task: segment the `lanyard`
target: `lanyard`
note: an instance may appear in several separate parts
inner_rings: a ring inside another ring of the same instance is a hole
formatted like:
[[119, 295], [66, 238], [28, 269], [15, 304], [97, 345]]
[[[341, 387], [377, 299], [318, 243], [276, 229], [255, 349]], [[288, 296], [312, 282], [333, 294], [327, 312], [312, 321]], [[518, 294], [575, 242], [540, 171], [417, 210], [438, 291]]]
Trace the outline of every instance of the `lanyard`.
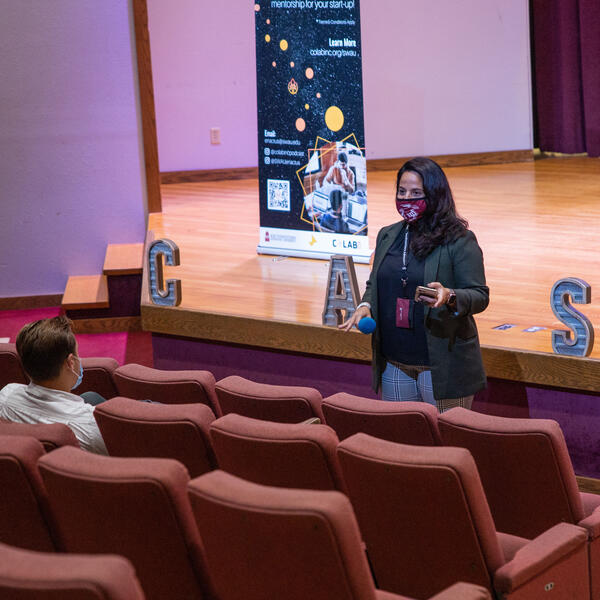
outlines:
[[408, 283], [407, 270], [408, 265], [407, 260], [408, 240], [409, 236], [409, 231], [408, 226], [405, 233], [402, 260], [402, 264], [403, 262], [402, 269], [401, 280], [404, 291]]

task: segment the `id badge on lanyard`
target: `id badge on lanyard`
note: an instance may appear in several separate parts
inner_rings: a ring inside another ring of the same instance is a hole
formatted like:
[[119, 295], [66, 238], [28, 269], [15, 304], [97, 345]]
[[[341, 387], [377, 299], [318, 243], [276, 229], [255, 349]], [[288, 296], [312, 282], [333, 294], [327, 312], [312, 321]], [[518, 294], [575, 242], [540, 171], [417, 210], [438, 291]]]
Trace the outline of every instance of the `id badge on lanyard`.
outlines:
[[403, 328], [411, 328], [412, 324], [412, 314], [413, 304], [412, 300], [406, 298], [402, 298], [398, 297], [396, 303], [396, 327]]
[[409, 233], [407, 228], [404, 239], [403, 260], [401, 279], [404, 297], [398, 297], [396, 300], [396, 327], [401, 328], [412, 328], [412, 316], [414, 305], [412, 300], [406, 297], [406, 289], [408, 281], [407, 274], [407, 260], [408, 238]]

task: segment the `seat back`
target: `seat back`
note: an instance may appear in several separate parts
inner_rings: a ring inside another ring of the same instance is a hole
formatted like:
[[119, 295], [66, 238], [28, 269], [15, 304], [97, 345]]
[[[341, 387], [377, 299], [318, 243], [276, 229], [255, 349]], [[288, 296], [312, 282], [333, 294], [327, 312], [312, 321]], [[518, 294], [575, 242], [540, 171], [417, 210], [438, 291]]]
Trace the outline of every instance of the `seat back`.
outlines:
[[131, 563], [123, 557], [111, 555], [101, 555], [89, 556], [27, 551], [0, 543], [0, 600], [144, 600], [144, 596]]
[[471, 582], [492, 589], [491, 576], [504, 560], [474, 461], [467, 450], [460, 448], [411, 446], [385, 441], [363, 434], [357, 434], [339, 443], [338, 454], [343, 474], [379, 588], [424, 599], [457, 581]]
[[560, 426], [553, 420], [507, 418], [476, 413], [462, 408], [454, 408], [439, 417], [440, 430], [445, 444], [467, 448], [475, 459], [497, 530], [532, 539], [561, 521], [576, 523], [584, 517], [581, 499], [571, 462]]
[[24, 371], [14, 343], [0, 343], [0, 389], [10, 383], [14, 383], [29, 384], [29, 379]]
[[[107, 399], [116, 396], [117, 392], [113, 377], [113, 373], [118, 366], [118, 362], [113, 358], [105, 357], [82, 358], [83, 378], [75, 393], [79, 394], [89, 391], [95, 391]], [[0, 343], [0, 389], [9, 383], [16, 383], [29, 384], [29, 378], [23, 369], [21, 361], [16, 350], [16, 345], [12, 343]]]
[[60, 423], [44, 424], [34, 424], [16, 423], [0, 420], [0, 435], [9, 435], [28, 436], [36, 439], [41, 442], [46, 452], [48, 452], [62, 446], [69, 445], [79, 448], [79, 444], [72, 430], [66, 425]]
[[434, 406], [421, 402], [388, 402], [364, 398], [345, 393], [338, 393], [322, 400], [322, 408], [326, 422], [334, 429], [341, 441], [357, 433], [365, 433], [385, 440], [414, 445], [442, 445], [437, 423], [438, 412]]
[[178, 460], [186, 466], [191, 477], [195, 477], [215, 468], [216, 464], [210, 441], [209, 428], [215, 417], [210, 408], [203, 404], [168, 404], [148, 403], [121, 397], [116, 397], [97, 406], [93, 413], [110, 455], [121, 457], [143, 457], [170, 458]]
[[321, 395], [315, 388], [296, 386], [283, 386], [266, 384], [254, 382], [238, 376], [229, 376], [217, 382], [216, 391], [223, 414], [234, 413], [256, 419], [287, 423], [299, 423], [313, 417], [324, 419], [321, 409]]
[[114, 358], [106, 357], [88, 357], [82, 358], [83, 378], [81, 383], [76, 390], [77, 395], [89, 391], [93, 391], [108, 399], [112, 398], [118, 395], [116, 386], [114, 380], [114, 371], [119, 367], [118, 363]]
[[234, 414], [228, 414], [213, 422], [209, 429], [219, 468], [244, 479], [265, 485], [308, 489], [329, 490], [336, 489], [345, 491], [336, 455], [338, 440], [333, 430], [326, 425], [314, 424], [294, 424], [263, 421]]
[[208, 405], [216, 416], [221, 414], [215, 390], [215, 378], [209, 371], [195, 370], [165, 371], [134, 364], [127, 364], [115, 370], [114, 377], [119, 396], [141, 400], [148, 399], [161, 403], [172, 404], [200, 403]]
[[26, 549], [51, 552], [56, 548], [52, 534], [45, 488], [38, 472], [37, 461], [44, 453], [43, 445], [38, 441], [30, 437], [11, 435], [0, 435], [0, 542]]
[[350, 503], [344, 495], [336, 491], [320, 491], [274, 488], [248, 482], [221, 471], [213, 471], [190, 482], [189, 493], [193, 511], [206, 551], [207, 561], [219, 600], [262, 600], [266, 598], [284, 598], [288, 600], [375, 600], [375, 591], [366, 559], [361, 547], [361, 539]]
[[203, 582], [207, 580], [203, 569], [201, 544], [186, 494], [186, 488], [189, 478], [184, 466], [174, 460], [150, 458], [119, 458], [96, 455], [70, 447], [63, 447], [43, 457], [39, 462], [40, 471], [48, 491], [50, 505], [65, 551], [77, 553], [118, 553], [129, 559], [134, 566], [147, 599], [204, 598]]

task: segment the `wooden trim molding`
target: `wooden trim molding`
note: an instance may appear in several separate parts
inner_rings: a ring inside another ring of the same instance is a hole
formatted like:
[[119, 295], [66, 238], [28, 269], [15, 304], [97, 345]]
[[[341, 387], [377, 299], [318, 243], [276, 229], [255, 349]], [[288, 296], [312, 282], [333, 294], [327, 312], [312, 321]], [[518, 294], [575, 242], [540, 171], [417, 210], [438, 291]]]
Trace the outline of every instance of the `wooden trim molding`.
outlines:
[[192, 310], [179, 307], [162, 307], [142, 301], [141, 312], [143, 329], [150, 332], [235, 344], [288, 351], [333, 358], [342, 358], [366, 362], [370, 362], [371, 357], [370, 337], [356, 332], [346, 333], [335, 328], [289, 322], [267, 321], [258, 318]]
[[50, 294], [48, 295], [25, 296], [15, 297], [10, 297], [0, 298], [0, 310], [21, 310], [43, 308], [60, 307], [63, 294]]
[[[438, 155], [429, 156], [444, 168], [512, 163], [519, 162], [530, 162], [534, 160], [534, 154], [533, 149], [502, 151], [460, 154]], [[371, 170], [398, 170], [410, 157], [401, 157], [390, 159], [375, 159], [367, 160], [367, 168]]]
[[[430, 156], [444, 168], [449, 167], [498, 164], [534, 161], [534, 150], [523, 150], [503, 151]], [[160, 184], [172, 184], [226, 180], [249, 179], [258, 179], [258, 167], [245, 167], [241, 168], [202, 170], [176, 171], [160, 173]], [[367, 159], [367, 170], [398, 170], [409, 157], [403, 158], [379, 159]]]
[[576, 476], [578, 484], [579, 490], [583, 492], [589, 493], [600, 494], [600, 479], [590, 478], [591, 477]]
[[151, 300], [149, 288], [149, 269], [147, 265], [147, 260], [149, 247], [155, 238], [154, 230], [147, 230], [146, 237], [144, 244], [142, 263], [142, 276], [141, 299], [141, 304], [151, 304]]
[[162, 212], [156, 124], [154, 95], [148, 22], [147, 0], [133, 0], [133, 13], [137, 62], [140, 100], [145, 169], [147, 190], [148, 212]]
[[160, 174], [160, 178], [161, 184], [171, 184], [200, 182], [228, 180], [250, 179], [254, 179], [258, 178], [258, 167], [247, 167], [245, 168], [219, 169], [164, 172]]
[[597, 392], [600, 388], [600, 359], [572, 357], [549, 353], [488, 346], [482, 346], [482, 355], [487, 377], [504, 379], [537, 385], [589, 392]]
[[79, 334], [97, 334], [121, 332], [136, 332], [142, 330], [141, 323], [141, 318], [138, 316], [125, 316], [123, 317], [93, 318], [87, 319], [72, 319], [74, 333]]

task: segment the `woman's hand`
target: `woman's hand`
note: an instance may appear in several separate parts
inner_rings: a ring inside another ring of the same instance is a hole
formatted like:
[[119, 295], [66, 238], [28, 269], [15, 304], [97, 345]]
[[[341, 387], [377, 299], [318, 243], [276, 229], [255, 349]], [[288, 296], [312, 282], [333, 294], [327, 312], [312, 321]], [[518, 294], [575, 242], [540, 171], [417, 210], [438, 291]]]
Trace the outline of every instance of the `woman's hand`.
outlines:
[[437, 299], [421, 296], [421, 298], [424, 303], [429, 305], [433, 308], [437, 308], [445, 305], [448, 301], [451, 293], [450, 289], [444, 287], [441, 283], [437, 282], [432, 282], [427, 284], [427, 287], [433, 288], [437, 290]]
[[361, 319], [365, 317], [371, 317], [371, 313], [370, 309], [366, 306], [360, 306], [353, 314], [350, 318], [343, 323], [337, 326], [338, 328], [348, 332], [352, 327], [356, 326]]

